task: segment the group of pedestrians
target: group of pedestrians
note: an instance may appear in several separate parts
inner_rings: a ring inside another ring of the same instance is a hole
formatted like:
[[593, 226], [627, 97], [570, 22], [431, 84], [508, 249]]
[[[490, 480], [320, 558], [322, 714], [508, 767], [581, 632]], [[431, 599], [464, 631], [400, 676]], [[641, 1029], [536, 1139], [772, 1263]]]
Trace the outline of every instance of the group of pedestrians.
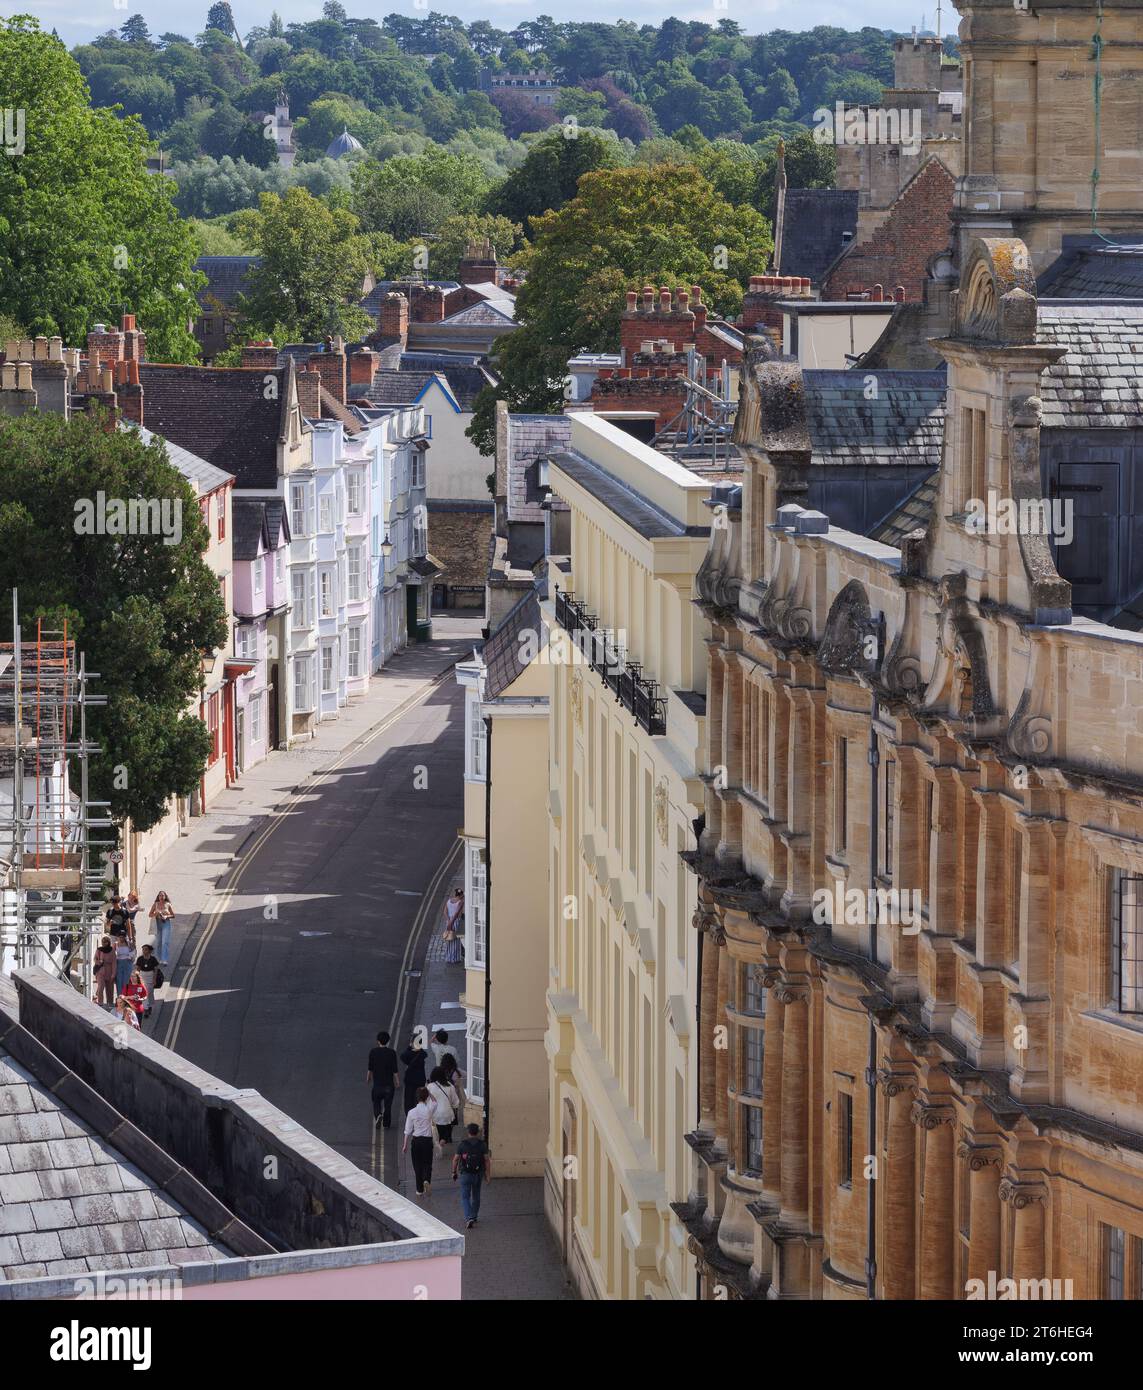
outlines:
[[114, 893], [105, 912], [105, 933], [94, 955], [94, 1001], [115, 1014], [130, 1026], [139, 1028], [141, 1019], [151, 1015], [156, 992], [166, 982], [162, 967], [169, 964], [170, 937], [174, 911], [167, 894], [160, 890], [148, 914], [158, 943], [158, 954], [151, 942], [137, 949], [136, 918], [142, 908], [137, 893], [132, 891], [124, 898]]
[[[449, 1043], [448, 1033], [442, 1029], [435, 1032], [426, 1050], [415, 1035], [398, 1058], [387, 1031], [377, 1033], [377, 1044], [369, 1053], [367, 1078], [370, 1084], [375, 1128], [391, 1128], [391, 1107], [398, 1088], [403, 1090], [405, 1117], [402, 1153], [409, 1152], [414, 1173], [417, 1198], [430, 1197], [434, 1157], [453, 1145], [453, 1130], [463, 1112], [465, 1100], [464, 1077]], [[452, 1178], [459, 1181], [466, 1226], [470, 1228], [477, 1224], [482, 1182], [491, 1177], [490, 1156], [477, 1124], [470, 1124], [452, 1155]], [[404, 1066], [403, 1078], [398, 1066]]]

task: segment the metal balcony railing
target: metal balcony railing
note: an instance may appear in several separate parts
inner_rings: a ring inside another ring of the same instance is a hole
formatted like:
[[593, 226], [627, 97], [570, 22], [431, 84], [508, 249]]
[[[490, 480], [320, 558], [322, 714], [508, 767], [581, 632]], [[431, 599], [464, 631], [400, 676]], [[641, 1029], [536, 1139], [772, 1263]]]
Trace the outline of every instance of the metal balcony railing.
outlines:
[[659, 692], [658, 683], [643, 676], [641, 664], [629, 661], [611, 629], [599, 629], [597, 616], [586, 611], [586, 606], [571, 594], [560, 591], [555, 596], [556, 621], [569, 633], [591, 667], [615, 695], [617, 701], [631, 712], [637, 723], [654, 737], [666, 733], [666, 700]]

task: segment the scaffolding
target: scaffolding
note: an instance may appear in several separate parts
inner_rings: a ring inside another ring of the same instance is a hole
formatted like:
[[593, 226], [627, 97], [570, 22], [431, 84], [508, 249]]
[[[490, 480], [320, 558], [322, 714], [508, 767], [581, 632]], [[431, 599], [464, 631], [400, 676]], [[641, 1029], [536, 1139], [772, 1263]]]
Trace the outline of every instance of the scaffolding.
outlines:
[[708, 378], [705, 374], [705, 363], [692, 345], [688, 348], [686, 370], [681, 380], [686, 392], [685, 404], [682, 410], [653, 436], [652, 445], [689, 467], [732, 468], [740, 459], [732, 438], [738, 401], [731, 396], [730, 374], [727, 364]]
[[[17, 592], [12, 593], [13, 642], [0, 644], [0, 974], [36, 964], [91, 996], [94, 951], [102, 931], [103, 900], [108, 864], [117, 846], [108, 805], [88, 798], [88, 758], [99, 749], [87, 738], [87, 711], [106, 701], [89, 693], [89, 684], [99, 677], [87, 671], [65, 626], [62, 631], [47, 630], [38, 618], [34, 639], [21, 634]], [[93, 840], [92, 830], [112, 833]]]

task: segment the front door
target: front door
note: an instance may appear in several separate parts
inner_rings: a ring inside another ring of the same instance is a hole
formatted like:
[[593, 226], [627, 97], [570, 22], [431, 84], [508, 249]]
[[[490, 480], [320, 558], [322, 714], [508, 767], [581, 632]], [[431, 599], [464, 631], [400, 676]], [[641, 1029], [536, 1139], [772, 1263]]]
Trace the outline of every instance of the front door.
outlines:
[[245, 707], [238, 707], [236, 718], [236, 741], [235, 756], [237, 772], [240, 776], [244, 767], [244, 745]]
[[279, 745], [279, 694], [278, 690], [279, 670], [278, 663], [272, 663], [270, 667], [267, 693], [268, 707], [268, 736], [270, 749], [276, 749]]

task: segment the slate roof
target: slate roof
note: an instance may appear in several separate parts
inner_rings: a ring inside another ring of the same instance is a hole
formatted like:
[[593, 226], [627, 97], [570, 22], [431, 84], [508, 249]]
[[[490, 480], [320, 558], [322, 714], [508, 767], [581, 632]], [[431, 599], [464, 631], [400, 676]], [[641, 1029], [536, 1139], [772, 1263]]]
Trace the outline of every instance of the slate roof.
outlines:
[[[507, 483], [507, 508], [509, 521], [543, 524], [546, 515], [540, 504], [542, 497], [538, 489], [536, 462], [537, 456], [567, 449], [571, 434], [571, 419], [568, 415], [509, 413], [508, 418]], [[567, 505], [553, 494], [551, 499], [553, 510], [567, 510]]]
[[857, 371], [808, 369], [802, 373], [806, 424], [814, 462], [836, 465], [907, 464], [940, 467], [947, 382], [945, 372], [894, 371], [877, 373], [877, 398], [865, 399], [865, 374]]
[[[281, 421], [287, 395], [287, 368], [212, 368], [141, 363], [140, 379], [144, 392], [144, 416], [150, 430], [233, 475], [239, 488], [272, 489], [277, 485], [277, 449], [282, 430]], [[266, 377], [278, 377], [277, 399], [267, 399]]]
[[[489, 699], [498, 698], [522, 673], [529, 663], [522, 658], [537, 651], [546, 640], [546, 630], [534, 586], [509, 611], [496, 631], [484, 642], [481, 654], [485, 665], [484, 698]], [[525, 633], [536, 634], [532, 642], [520, 640]]]
[[262, 499], [237, 496], [232, 501], [232, 550], [234, 561], [252, 561], [258, 557], [260, 543], [266, 551], [272, 548], [266, 514], [266, 504]]
[[448, 381], [442, 374], [429, 371], [396, 371], [381, 369], [375, 375], [373, 384], [367, 394], [369, 400], [375, 404], [390, 406], [414, 404], [425, 389], [434, 379], [438, 380], [447, 392], [455, 398]]
[[645, 539], [674, 538], [690, 535], [708, 536], [709, 527], [687, 527], [575, 451], [554, 451], [551, 455], [552, 463], [581, 486], [636, 532]]
[[1131, 245], [1110, 245], [1098, 242], [1088, 245], [1068, 245], [1065, 238], [1064, 250], [1054, 263], [1040, 276], [1037, 294], [1042, 298], [1106, 299], [1111, 298], [1143, 298], [1143, 239]]
[[211, 1240], [205, 1228], [55, 1096], [26, 1065], [20, 1063], [0, 1044], [0, 1277], [12, 1280], [110, 1271], [232, 1258], [233, 1252]]
[[327, 158], [340, 158], [347, 154], [364, 148], [361, 142], [349, 133], [347, 129], [343, 129], [343, 132], [330, 143], [325, 153]]
[[246, 276], [253, 267], [260, 263], [260, 257], [252, 255], [233, 256], [201, 256], [194, 262], [194, 268], [206, 274], [208, 283], [196, 295], [200, 307], [208, 310], [216, 308], [218, 304], [233, 306], [244, 287]]
[[938, 469], [921, 481], [897, 507], [869, 531], [869, 538], [900, 549], [905, 536], [918, 529], [925, 530], [936, 505], [939, 493], [940, 473]]
[[389, 292], [400, 292], [408, 298], [412, 289], [415, 284], [422, 284], [427, 287], [434, 286], [442, 289], [446, 294], [459, 288], [459, 282], [450, 280], [405, 281], [397, 280], [387, 280], [376, 283], [371, 291], [358, 301], [359, 306], [376, 319], [379, 314], [381, 302]]
[[447, 315], [443, 321], [451, 326], [461, 325], [472, 326], [497, 326], [514, 324], [513, 300], [489, 300], [483, 303], [469, 306]]
[[845, 231], [856, 235], [858, 208], [858, 190], [816, 189], [787, 189], [784, 198], [781, 257], [776, 273], [782, 276], [808, 276], [813, 284], [819, 284], [830, 266], [847, 244], [842, 238]]
[[1074, 302], [1045, 300], [1038, 305], [1038, 340], [1066, 346], [1068, 354], [1042, 374], [1040, 390], [1044, 428], [1122, 428], [1143, 426], [1143, 301]]
[[[188, 450], [169, 440], [163, 440], [168, 458], [178, 470], [195, 488], [198, 495], [202, 496], [234, 480], [233, 475], [207, 462]], [[136, 429], [143, 442], [148, 444], [158, 437], [148, 429], [131, 424], [127, 427]]]

